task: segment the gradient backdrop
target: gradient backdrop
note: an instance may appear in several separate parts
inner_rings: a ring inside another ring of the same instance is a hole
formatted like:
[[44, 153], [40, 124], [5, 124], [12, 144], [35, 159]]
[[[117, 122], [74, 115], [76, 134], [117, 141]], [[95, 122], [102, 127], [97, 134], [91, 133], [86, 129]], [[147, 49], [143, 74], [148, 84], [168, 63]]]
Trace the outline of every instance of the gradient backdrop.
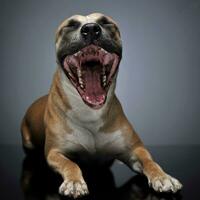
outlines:
[[200, 144], [200, 0], [127, 0], [117, 1], [57, 0], [44, 0], [40, 1], [28, 0], [0, 0], [0, 40], [1, 47], [0, 83], [1, 87], [0, 110], [0, 121], [1, 125], [0, 138], [0, 143], [21, 143], [19, 127], [22, 118], [26, 109], [35, 99], [48, 92], [56, 66], [55, 59], [54, 37], [56, 28], [62, 20], [74, 14], [88, 14], [92, 12], [101, 12], [111, 16], [117, 21], [121, 30], [123, 43], [123, 59], [121, 63], [116, 92], [129, 119], [145, 143], [149, 145], [180, 144]]

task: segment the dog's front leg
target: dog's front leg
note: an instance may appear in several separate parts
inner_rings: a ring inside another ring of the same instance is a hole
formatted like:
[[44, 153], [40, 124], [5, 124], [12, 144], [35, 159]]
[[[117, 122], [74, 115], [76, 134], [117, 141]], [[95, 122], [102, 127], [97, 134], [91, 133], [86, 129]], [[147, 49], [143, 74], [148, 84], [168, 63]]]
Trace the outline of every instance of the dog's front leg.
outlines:
[[142, 173], [147, 177], [149, 185], [156, 191], [161, 192], [176, 192], [182, 188], [182, 184], [176, 179], [172, 177], [163, 171], [163, 170], [152, 158], [150, 154], [147, 149], [142, 145], [144, 144], [141, 144], [134, 148], [133, 148], [126, 163], [129, 167], [138, 172]]
[[86, 184], [83, 178], [81, 170], [77, 164], [73, 162], [62, 154], [59, 150], [60, 149], [53, 149], [49, 150], [47, 156], [47, 161], [50, 166], [63, 177], [64, 180], [59, 189], [59, 193], [63, 195], [70, 196], [74, 198], [75, 198], [88, 194], [88, 189]]

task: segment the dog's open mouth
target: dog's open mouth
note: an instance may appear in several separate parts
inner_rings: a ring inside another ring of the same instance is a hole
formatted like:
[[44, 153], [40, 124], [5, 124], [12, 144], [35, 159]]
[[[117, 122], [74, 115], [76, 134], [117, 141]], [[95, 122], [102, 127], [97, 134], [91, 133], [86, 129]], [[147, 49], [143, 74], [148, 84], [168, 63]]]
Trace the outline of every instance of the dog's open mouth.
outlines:
[[98, 46], [94, 45], [90, 45], [75, 53], [76, 54], [66, 56], [63, 63], [64, 69], [68, 77], [72, 83], [76, 88], [85, 103], [91, 107], [97, 109], [101, 107], [105, 103], [107, 95], [108, 90], [113, 78], [116, 73], [119, 64], [119, 60], [120, 60], [118, 55], [114, 53], [110, 53], [106, 51], [102, 48]]

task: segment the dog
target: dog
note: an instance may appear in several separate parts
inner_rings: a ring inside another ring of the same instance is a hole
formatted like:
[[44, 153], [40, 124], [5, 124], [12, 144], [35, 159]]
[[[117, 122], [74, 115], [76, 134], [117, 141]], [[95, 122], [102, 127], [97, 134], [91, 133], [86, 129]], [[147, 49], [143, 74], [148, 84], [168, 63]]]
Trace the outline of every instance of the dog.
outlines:
[[62, 176], [63, 182], [59, 188], [59, 193], [63, 195], [75, 198], [83, 196], [89, 192], [80, 167], [81, 163], [95, 167], [96, 165], [101, 166], [109, 165], [116, 159], [120, 160], [136, 172], [144, 174], [147, 177], [149, 185], [157, 192], [176, 192], [182, 188], [182, 184], [176, 179], [164, 172], [162, 168], [155, 162], [150, 154], [127, 119], [124, 113], [121, 105], [115, 94], [116, 79], [122, 54], [122, 44], [119, 29], [116, 22], [110, 17], [97, 12], [86, 16], [79, 15], [75, 15], [65, 20], [57, 29], [55, 42], [56, 50], [57, 67], [49, 93], [35, 101], [28, 109], [22, 121], [21, 129], [23, 146], [26, 151], [32, 151], [38, 149], [44, 149], [44, 154], [48, 164], [51, 167]]

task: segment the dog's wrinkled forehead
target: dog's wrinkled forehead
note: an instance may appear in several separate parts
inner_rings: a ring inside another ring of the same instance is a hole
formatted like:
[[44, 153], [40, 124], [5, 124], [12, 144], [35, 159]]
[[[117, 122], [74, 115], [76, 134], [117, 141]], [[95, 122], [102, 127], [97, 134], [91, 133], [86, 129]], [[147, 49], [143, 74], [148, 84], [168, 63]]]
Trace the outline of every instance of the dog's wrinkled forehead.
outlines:
[[93, 13], [91, 14], [86, 16], [80, 15], [74, 15], [68, 18], [61, 23], [57, 30], [56, 35], [56, 41], [57, 41], [60, 35], [60, 33], [64, 26], [65, 27], [71, 25], [69, 24], [74, 24], [76, 23], [80, 25], [81, 26], [87, 23], [97, 23], [101, 24], [102, 23], [107, 24], [112, 23], [115, 27], [116, 30], [114, 31], [118, 32], [118, 33], [120, 37], [120, 33], [116, 22], [110, 17], [100, 13]]

